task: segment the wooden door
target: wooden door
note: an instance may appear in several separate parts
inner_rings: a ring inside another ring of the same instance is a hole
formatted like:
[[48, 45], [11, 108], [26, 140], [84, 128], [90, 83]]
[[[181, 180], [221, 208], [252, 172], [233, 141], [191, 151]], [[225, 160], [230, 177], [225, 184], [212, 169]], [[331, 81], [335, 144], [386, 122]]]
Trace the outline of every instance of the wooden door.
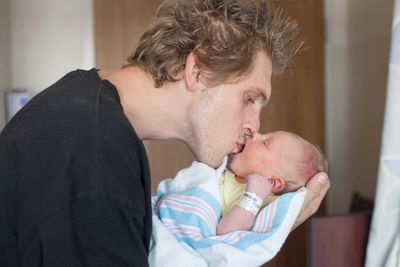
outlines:
[[[269, 104], [263, 111], [261, 117], [261, 133], [277, 130], [287, 130], [298, 134], [324, 149], [324, 96], [323, 79], [324, 75], [323, 66], [323, 13], [322, 0], [274, 0], [274, 4], [284, 7], [290, 15], [298, 21], [301, 26], [302, 36], [306, 42], [306, 50], [298, 57], [290, 70], [283, 74], [272, 79], [272, 97]], [[133, 48], [141, 33], [154, 14], [161, 0], [120, 0], [116, 1], [100, 0], [95, 0], [95, 18], [96, 52], [97, 67], [101, 69], [115, 69], [120, 67]], [[176, 141], [146, 141], [145, 145], [150, 160], [153, 190], [160, 179], [174, 176], [178, 170], [189, 165], [194, 158], [185, 145]], [[299, 267], [306, 266], [306, 227], [303, 225], [291, 234], [281, 251], [274, 260], [264, 265], [269, 267], [280, 266], [294, 266]]]

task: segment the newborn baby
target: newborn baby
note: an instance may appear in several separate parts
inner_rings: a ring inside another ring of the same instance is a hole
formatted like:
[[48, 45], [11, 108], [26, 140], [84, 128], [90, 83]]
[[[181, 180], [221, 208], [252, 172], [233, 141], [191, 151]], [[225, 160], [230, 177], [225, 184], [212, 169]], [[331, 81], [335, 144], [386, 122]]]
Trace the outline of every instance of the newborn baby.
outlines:
[[252, 139], [248, 140], [242, 152], [234, 155], [230, 159], [230, 171], [226, 171], [220, 181], [220, 185], [222, 208], [222, 217], [217, 227], [217, 234], [219, 235], [238, 230], [249, 230], [252, 226], [258, 211], [261, 207], [272, 200], [267, 198], [271, 193], [278, 195], [287, 192], [293, 192], [305, 185], [310, 178], [317, 173], [326, 170], [324, 157], [319, 149], [299, 136], [285, 131], [278, 131], [263, 135], [255, 134]]
[[[187, 266], [188, 261], [193, 266], [260, 266], [274, 257], [283, 244], [291, 230], [304, 201], [305, 190], [298, 190], [316, 173], [324, 170], [324, 158], [318, 149], [300, 137], [291, 133], [279, 131], [263, 135], [257, 134], [247, 141], [243, 151], [230, 157], [228, 168], [226, 160], [216, 169], [199, 162], [193, 162], [191, 166], [178, 172], [174, 179], [164, 179], [158, 186], [153, 201], [153, 226], [152, 241], [149, 256], [150, 266]], [[264, 205], [271, 199], [266, 197], [272, 193], [280, 196], [268, 206], [262, 208], [264, 200]]]

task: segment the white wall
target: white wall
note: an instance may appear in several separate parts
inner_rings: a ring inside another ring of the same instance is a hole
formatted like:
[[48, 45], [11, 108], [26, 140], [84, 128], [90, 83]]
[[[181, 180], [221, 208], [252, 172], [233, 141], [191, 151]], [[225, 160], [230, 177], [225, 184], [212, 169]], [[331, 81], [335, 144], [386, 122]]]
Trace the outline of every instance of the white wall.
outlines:
[[326, 41], [325, 45], [326, 83], [326, 134], [327, 154], [330, 165], [329, 170], [332, 186], [328, 196], [328, 213], [344, 213], [348, 211], [350, 205], [352, 194], [356, 191], [369, 198], [374, 198], [383, 120], [384, 103], [385, 99], [393, 4], [393, 0], [383, 0], [379, 1], [369, 0], [325, 0]]
[[11, 0], [11, 28], [10, 32], [11, 60], [10, 64], [11, 72], [11, 87], [16, 88], [26, 89], [35, 94], [49, 86], [66, 73], [77, 68], [90, 68], [94, 66], [94, 30], [92, 0], [21, 0]]
[[4, 95], [4, 91], [9, 89], [10, 85], [10, 24], [10, 0], [0, 0], [0, 130], [4, 126], [5, 120]]
[[80, 68], [88, 69], [95, 66], [93, 0], [11, 0], [0, 0], [0, 129], [2, 129], [5, 123], [4, 91], [10, 89], [26, 89], [33, 95], [49, 86], [68, 72]]

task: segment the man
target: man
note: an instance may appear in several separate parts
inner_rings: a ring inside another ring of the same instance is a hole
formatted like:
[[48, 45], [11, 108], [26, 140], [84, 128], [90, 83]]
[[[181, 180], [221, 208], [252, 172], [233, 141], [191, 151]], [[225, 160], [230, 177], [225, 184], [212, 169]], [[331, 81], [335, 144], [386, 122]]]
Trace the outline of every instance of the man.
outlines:
[[[198, 160], [214, 167], [218, 166], [225, 155], [242, 151], [246, 136], [258, 131], [260, 110], [268, 101], [271, 91], [271, 73], [285, 68], [300, 46], [292, 40], [297, 33], [295, 24], [282, 18], [279, 12], [272, 13], [263, 1], [172, 0], [164, 2], [159, 10], [157, 18], [143, 35], [124, 68], [111, 72], [93, 70], [72, 72], [38, 95], [5, 127], [0, 138], [0, 266], [147, 266], [147, 256], [151, 229], [150, 176], [146, 154], [141, 140], [176, 138], [186, 143]], [[316, 211], [330, 185], [325, 173], [312, 178], [307, 187], [309, 192], [296, 227]]]

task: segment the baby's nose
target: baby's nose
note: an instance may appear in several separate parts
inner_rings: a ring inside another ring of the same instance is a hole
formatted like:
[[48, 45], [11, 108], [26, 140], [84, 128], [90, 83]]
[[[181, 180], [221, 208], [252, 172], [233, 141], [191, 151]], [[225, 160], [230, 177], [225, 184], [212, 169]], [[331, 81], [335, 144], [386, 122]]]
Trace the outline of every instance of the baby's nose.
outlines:
[[256, 132], [252, 134], [254, 135], [253, 136], [252, 140], [254, 141], [260, 139], [262, 135], [257, 132]]

